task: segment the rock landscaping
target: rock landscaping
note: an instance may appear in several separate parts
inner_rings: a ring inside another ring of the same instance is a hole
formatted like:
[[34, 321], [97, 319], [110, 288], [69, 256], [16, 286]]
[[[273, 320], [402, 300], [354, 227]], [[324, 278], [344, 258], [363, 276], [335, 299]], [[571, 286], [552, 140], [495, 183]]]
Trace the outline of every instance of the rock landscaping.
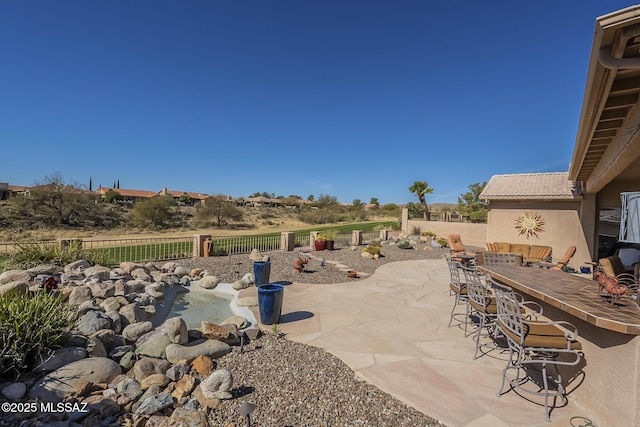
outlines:
[[[14, 381], [0, 382], [0, 400], [5, 410], [0, 414], [0, 426], [242, 426], [246, 419], [237, 412], [241, 402], [251, 402], [257, 406], [254, 425], [389, 425], [440, 425], [435, 421], [357, 378], [345, 364], [323, 350], [290, 342], [275, 332], [263, 334], [248, 318], [235, 315], [217, 325], [204, 321], [200, 329], [188, 329], [181, 317], [165, 318], [176, 295], [192, 286], [212, 290], [222, 281], [237, 290], [253, 285], [252, 260], [265, 255], [252, 253], [251, 257], [243, 256], [185, 260], [160, 264], [121, 263], [117, 268], [94, 266], [85, 261], [78, 261], [62, 267], [42, 266], [29, 270], [0, 273], [0, 294], [11, 291], [20, 294], [44, 292], [38, 283], [42, 276], [54, 276], [59, 283], [56, 291], [78, 311], [78, 321], [63, 347], [39, 356], [37, 366]], [[272, 264], [271, 279], [286, 280], [280, 274], [303, 281], [308, 278], [326, 283], [353, 280], [372, 273], [394, 251], [422, 258], [443, 255], [437, 250], [416, 246], [412, 249], [384, 248], [379, 259], [363, 259], [356, 250], [345, 248], [327, 253], [270, 253]], [[238, 306], [258, 304], [254, 297], [236, 301]], [[293, 265], [302, 256], [307, 262]]]

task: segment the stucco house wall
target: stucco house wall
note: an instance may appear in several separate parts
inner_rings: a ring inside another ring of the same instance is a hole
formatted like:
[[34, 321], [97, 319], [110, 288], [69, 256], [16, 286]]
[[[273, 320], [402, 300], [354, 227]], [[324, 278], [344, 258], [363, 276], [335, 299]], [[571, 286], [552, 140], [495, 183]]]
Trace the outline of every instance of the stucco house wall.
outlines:
[[[487, 242], [504, 242], [552, 246], [552, 258], [557, 259], [562, 257], [570, 246], [576, 245], [576, 253], [568, 265], [577, 269], [585, 263], [591, 261], [591, 258], [578, 212], [580, 208], [580, 201], [541, 201], [492, 201], [489, 205], [487, 232]], [[537, 236], [532, 236], [528, 239], [525, 235], [520, 235], [515, 226], [516, 219], [521, 215], [528, 212], [540, 214], [545, 223], [542, 230]]]
[[414, 228], [420, 228], [421, 232], [429, 231], [436, 233], [437, 237], [447, 238], [449, 234], [459, 234], [464, 245], [478, 247], [486, 249], [487, 224], [450, 222], [429, 221], [414, 219], [406, 221], [406, 227], [403, 223], [403, 231], [409, 233], [413, 233]]

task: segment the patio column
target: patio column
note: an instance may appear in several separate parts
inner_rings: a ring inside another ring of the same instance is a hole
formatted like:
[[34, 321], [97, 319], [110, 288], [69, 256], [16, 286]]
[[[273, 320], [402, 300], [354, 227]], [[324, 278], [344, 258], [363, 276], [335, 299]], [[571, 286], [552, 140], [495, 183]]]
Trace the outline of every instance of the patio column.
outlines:
[[199, 234], [194, 236], [193, 253], [193, 257], [203, 257], [207, 249], [205, 246], [205, 238], [210, 240], [212, 236], [210, 235]]
[[293, 251], [295, 247], [295, 233], [291, 232], [282, 232], [281, 235], [280, 246], [280, 250], [285, 251]]
[[360, 246], [362, 243], [362, 231], [360, 230], [353, 230], [352, 233], [351, 245], [354, 246]]

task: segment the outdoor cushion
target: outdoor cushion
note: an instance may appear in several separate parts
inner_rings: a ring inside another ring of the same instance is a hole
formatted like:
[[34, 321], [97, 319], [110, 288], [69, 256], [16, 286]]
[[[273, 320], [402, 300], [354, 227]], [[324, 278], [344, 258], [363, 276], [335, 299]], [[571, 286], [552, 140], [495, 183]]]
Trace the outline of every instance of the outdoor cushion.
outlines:
[[534, 258], [542, 260], [547, 258], [547, 257], [551, 255], [552, 248], [548, 246], [532, 245], [530, 251], [529, 256], [530, 258]]
[[452, 291], [453, 292], [457, 294], [458, 293], [462, 295], [467, 295], [468, 293], [466, 286], [462, 287], [460, 290], [452, 284], [450, 284], [450, 288]]
[[495, 243], [487, 242], [486, 244], [488, 252], [498, 252], [498, 249], [496, 244]]
[[[541, 322], [527, 321], [524, 324], [525, 331], [524, 346], [529, 347], [567, 349], [567, 340], [562, 330], [556, 326], [551, 324]], [[508, 329], [499, 321], [498, 322], [501, 330], [515, 342], [520, 343], [520, 337]], [[581, 343], [577, 341], [572, 341], [570, 348], [574, 350], [581, 350]]]
[[497, 250], [497, 252], [501, 252], [506, 253], [511, 252], [511, 244], [508, 242], [495, 242], [494, 245], [496, 246]]
[[511, 244], [510, 247], [510, 251], [508, 252], [519, 254], [517, 255], [521, 255], [524, 257], [528, 257], [530, 252], [530, 246], [527, 244]]

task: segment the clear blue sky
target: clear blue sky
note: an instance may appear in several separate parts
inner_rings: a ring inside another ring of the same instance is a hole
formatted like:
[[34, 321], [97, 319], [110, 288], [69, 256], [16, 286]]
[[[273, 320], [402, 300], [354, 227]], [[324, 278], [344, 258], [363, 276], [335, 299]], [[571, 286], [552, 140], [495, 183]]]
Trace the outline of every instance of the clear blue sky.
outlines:
[[333, 195], [343, 202], [377, 197], [381, 203], [401, 203], [418, 200], [407, 190], [415, 180], [427, 181], [434, 190], [427, 203], [455, 202], [471, 183], [486, 181], [496, 174], [568, 170], [576, 135], [596, 17], [634, 4], [617, 0], [464, 1], [346, 0], [134, 1], [0, 1], [0, 182], [28, 186], [59, 170], [67, 182], [108, 186], [118, 179], [122, 188], [158, 191], [163, 187], [174, 190], [243, 196], [264, 191], [278, 195]]

